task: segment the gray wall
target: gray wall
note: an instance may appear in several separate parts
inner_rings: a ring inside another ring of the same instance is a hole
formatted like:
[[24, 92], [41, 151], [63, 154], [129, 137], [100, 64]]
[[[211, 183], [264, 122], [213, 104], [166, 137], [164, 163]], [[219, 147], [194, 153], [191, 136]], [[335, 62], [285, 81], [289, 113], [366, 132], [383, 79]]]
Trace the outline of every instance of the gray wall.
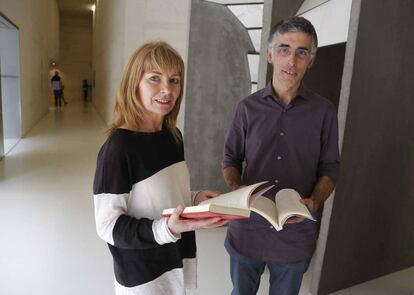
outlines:
[[234, 15], [224, 5], [197, 0], [193, 0], [191, 10], [190, 28], [186, 90], [186, 100], [184, 130], [184, 137], [186, 149], [186, 160], [189, 166], [191, 174], [191, 184], [193, 189], [209, 188], [227, 192], [221, 172], [221, 167], [220, 163], [222, 158], [224, 139], [235, 109], [236, 103], [250, 93], [251, 85], [246, 52], [255, 51], [247, 31]]
[[414, 134], [412, 130], [414, 123], [414, 89], [413, 85], [414, 69], [414, 61], [412, 57], [414, 50], [414, 27], [412, 23], [412, 11], [414, 11], [414, 1], [370, 1], [362, 0], [356, 44], [344, 138], [342, 148], [342, 162], [340, 179], [337, 186], [319, 287], [319, 294], [324, 294], [353, 285], [414, 265], [414, 224], [413, 219], [414, 197], [414, 188], [412, 184], [414, 177]]
[[[4, 142], [3, 125], [2, 105], [1, 84], [1, 78], [0, 80], [0, 160], [4, 155]], [[1, 57], [0, 59], [0, 77], [1, 75]]]
[[[1, 77], [1, 93], [2, 113], [3, 137], [7, 140], [7, 144], [3, 147], [6, 154], [17, 142], [21, 136], [21, 114], [20, 91], [20, 70], [19, 47], [19, 31], [9, 23], [9, 28], [4, 27], [0, 27], [0, 37]], [[7, 21], [2, 18], [3, 23]]]

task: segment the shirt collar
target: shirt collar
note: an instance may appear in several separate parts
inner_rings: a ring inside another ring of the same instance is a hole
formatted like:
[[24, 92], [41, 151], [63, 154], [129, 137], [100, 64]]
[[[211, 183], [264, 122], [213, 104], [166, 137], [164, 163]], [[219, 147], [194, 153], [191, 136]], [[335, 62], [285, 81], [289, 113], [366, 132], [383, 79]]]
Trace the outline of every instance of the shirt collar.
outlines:
[[[262, 97], [264, 97], [262, 98], [271, 97], [279, 101], [279, 97], [277, 95], [274, 91], [272, 84], [272, 81], [270, 81], [266, 86], [264, 89]], [[307, 89], [303, 82], [299, 86], [296, 97], [293, 99], [300, 98], [301, 98], [305, 100], [310, 100]]]

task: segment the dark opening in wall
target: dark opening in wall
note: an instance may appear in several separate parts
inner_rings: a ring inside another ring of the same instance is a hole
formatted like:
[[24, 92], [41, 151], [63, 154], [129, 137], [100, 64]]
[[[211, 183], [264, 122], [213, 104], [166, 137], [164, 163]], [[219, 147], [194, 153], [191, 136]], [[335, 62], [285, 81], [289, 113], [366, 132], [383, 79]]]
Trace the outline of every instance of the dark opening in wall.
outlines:
[[333, 102], [338, 110], [339, 97], [340, 95], [342, 76], [344, 63], [346, 43], [340, 43], [338, 44], [332, 45], [319, 48], [318, 49], [315, 61], [311, 69], [307, 73], [304, 79], [304, 82], [307, 87], [313, 91], [323, 96]]

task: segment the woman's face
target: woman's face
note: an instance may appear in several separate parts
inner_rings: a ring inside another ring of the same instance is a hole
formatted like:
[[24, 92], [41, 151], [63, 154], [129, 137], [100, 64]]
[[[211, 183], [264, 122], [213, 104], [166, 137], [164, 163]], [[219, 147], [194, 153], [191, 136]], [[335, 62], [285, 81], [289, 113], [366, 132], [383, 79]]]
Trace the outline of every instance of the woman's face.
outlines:
[[177, 73], [171, 73], [161, 72], [153, 70], [154, 71], [145, 72], [139, 84], [139, 96], [144, 107], [150, 116], [162, 119], [172, 110], [181, 92], [181, 88], [180, 84], [181, 76]]

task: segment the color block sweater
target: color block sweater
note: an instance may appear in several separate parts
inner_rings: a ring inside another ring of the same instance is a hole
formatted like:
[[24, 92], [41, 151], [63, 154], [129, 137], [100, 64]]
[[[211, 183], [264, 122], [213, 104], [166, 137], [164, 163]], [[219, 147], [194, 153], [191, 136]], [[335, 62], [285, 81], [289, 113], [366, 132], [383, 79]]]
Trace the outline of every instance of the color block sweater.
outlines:
[[191, 205], [191, 196], [188, 170], [184, 158], [183, 145], [176, 142], [168, 130], [151, 133], [134, 132], [126, 129], [116, 129], [102, 146], [98, 155], [94, 186], [95, 219], [98, 234], [108, 245], [113, 258], [114, 266], [116, 294], [158, 294], [185, 294], [185, 289], [194, 288], [196, 283], [196, 255], [195, 232], [184, 233], [179, 237], [174, 236], [168, 229], [165, 218], [160, 217], [163, 209], [174, 207], [180, 204], [187, 206]]

